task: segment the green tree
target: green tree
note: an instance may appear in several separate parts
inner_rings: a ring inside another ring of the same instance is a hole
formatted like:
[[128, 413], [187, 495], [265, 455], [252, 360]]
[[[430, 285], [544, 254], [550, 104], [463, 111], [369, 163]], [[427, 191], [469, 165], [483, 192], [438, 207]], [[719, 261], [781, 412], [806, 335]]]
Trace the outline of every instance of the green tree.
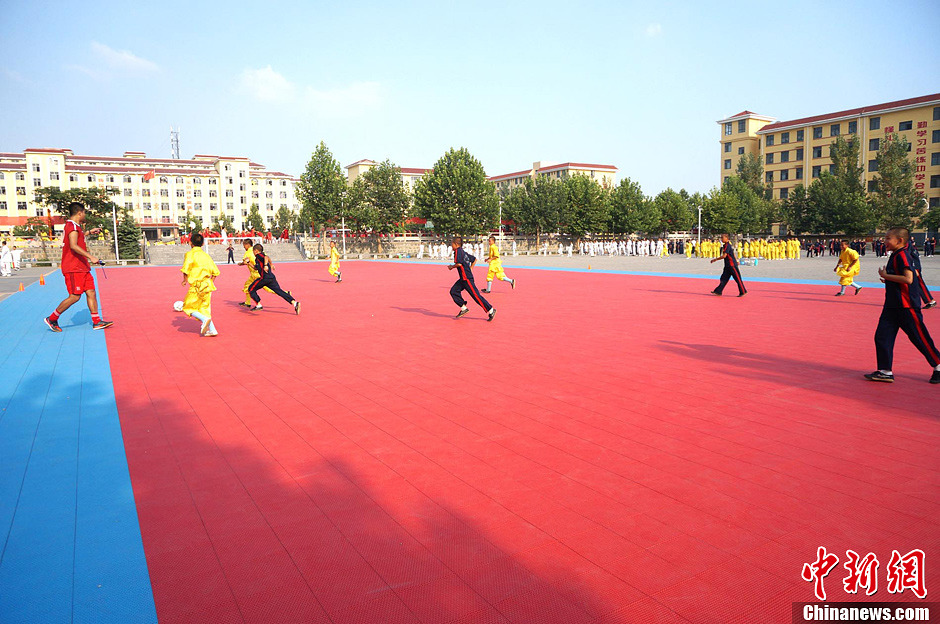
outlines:
[[498, 200], [495, 186], [487, 178], [482, 164], [472, 156], [466, 148], [456, 150], [452, 148], [437, 161], [432, 170], [419, 180], [414, 190], [414, 205], [417, 216], [432, 220], [435, 230], [442, 234], [477, 234], [494, 230], [498, 217]]
[[596, 180], [584, 175], [572, 175], [564, 180], [567, 198], [560, 219], [560, 230], [570, 236], [580, 238], [588, 233], [598, 233], [606, 231], [609, 220], [609, 202], [608, 193]]
[[927, 212], [923, 216], [920, 221], [920, 225], [930, 231], [935, 231], [940, 230], [940, 205], [936, 205], [929, 208]]
[[101, 187], [78, 188], [63, 190], [54, 186], [40, 187], [34, 190], [34, 202], [47, 208], [50, 214], [56, 212], [67, 218], [69, 203], [77, 201], [83, 204], [86, 209], [86, 230], [101, 228], [102, 233], [112, 231], [112, 203], [111, 194]]
[[260, 232], [265, 230], [265, 225], [264, 220], [260, 213], [257, 202], [250, 205], [249, 213], [246, 220], [246, 223], [249, 229], [255, 230]]
[[737, 231], [745, 233], [761, 233], [768, 230], [774, 210], [772, 202], [765, 199], [741, 178], [737, 177], [731, 177], [722, 185], [722, 191], [730, 194], [736, 199], [737, 207]]
[[142, 234], [141, 229], [136, 222], [131, 211], [127, 209], [122, 209], [117, 228], [118, 248], [121, 259], [139, 259], [141, 256], [141, 249], [140, 242]]
[[339, 162], [335, 158], [322, 140], [312, 156], [297, 185], [296, 193], [303, 206], [299, 216], [305, 231], [310, 225], [322, 231], [326, 229], [326, 224], [341, 216], [347, 188], [347, 184]]
[[795, 234], [812, 233], [820, 231], [820, 219], [814, 203], [810, 201], [806, 188], [801, 184], [790, 190], [789, 196], [782, 202], [781, 211], [781, 219], [789, 231]]
[[283, 232], [284, 229], [292, 230], [296, 217], [286, 206], [281, 206], [278, 210], [275, 216], [275, 223], [274, 228], [279, 232]]
[[13, 231], [13, 236], [18, 236], [33, 237], [43, 235], [47, 235], [51, 232], [48, 223], [41, 217], [34, 216], [27, 218], [26, 224], [14, 226]]
[[352, 217], [361, 229], [383, 234], [403, 231], [411, 201], [410, 195], [402, 181], [400, 168], [390, 161], [386, 160], [367, 171], [361, 176], [357, 178], [349, 192], [347, 215]]
[[[702, 229], [712, 234], [721, 233], [733, 233], [740, 232], [740, 199], [737, 194], [729, 190], [714, 188], [704, 200], [702, 207]], [[753, 194], [751, 188], [745, 187], [749, 192]]]
[[224, 229], [227, 233], [231, 234], [233, 232], [234, 226], [232, 219], [227, 215], [223, 213], [216, 220], [212, 227], [212, 231], [220, 232]]
[[751, 188], [758, 197], [764, 199], [770, 199], [772, 195], [772, 182], [769, 184], [765, 184], [763, 168], [758, 154], [745, 154], [739, 159], [736, 171], [736, 176], [742, 180], [747, 186]]
[[695, 222], [687, 201], [678, 193], [669, 187], [656, 196], [654, 203], [661, 216], [659, 227], [659, 232], [672, 232], [689, 230]]
[[891, 227], [912, 227], [914, 218], [921, 215], [920, 194], [915, 190], [914, 183], [915, 165], [908, 155], [910, 145], [906, 138], [895, 133], [885, 137], [882, 141], [876, 157], [877, 173], [874, 179], [874, 190], [869, 196], [871, 206], [876, 225], [885, 230]]
[[203, 230], [203, 226], [201, 217], [193, 215], [190, 211], [187, 210], [183, 224], [183, 229], [187, 231], [193, 231], [200, 232]]
[[662, 217], [657, 206], [644, 195], [639, 184], [628, 178], [623, 178], [610, 194], [609, 225], [608, 231], [619, 234], [631, 234], [637, 232], [649, 233], [656, 232], [660, 225]]
[[513, 189], [503, 204], [503, 217], [514, 221], [518, 230], [525, 234], [536, 234], [536, 245], [541, 245], [541, 237], [544, 233], [557, 231], [560, 217], [567, 200], [567, 189], [561, 180], [544, 176], [538, 176], [533, 179], [528, 179], [523, 186], [518, 186]]
[[873, 221], [867, 200], [863, 193], [849, 191], [844, 180], [825, 171], [811, 185], [808, 191], [808, 199], [811, 204], [810, 212], [818, 215], [818, 232], [830, 234], [844, 233], [848, 235], [866, 234], [871, 229]]

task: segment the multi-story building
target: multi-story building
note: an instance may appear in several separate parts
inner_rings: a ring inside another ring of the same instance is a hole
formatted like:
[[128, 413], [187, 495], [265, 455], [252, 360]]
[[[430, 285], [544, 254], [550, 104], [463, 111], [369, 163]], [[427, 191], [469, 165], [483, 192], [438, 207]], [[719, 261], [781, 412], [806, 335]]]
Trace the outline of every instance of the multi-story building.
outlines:
[[[358, 177], [362, 175], [367, 171], [376, 166], [377, 162], [367, 159], [362, 159], [347, 166], [347, 184], [352, 185]], [[427, 173], [430, 169], [416, 168], [400, 168], [401, 175], [403, 184], [407, 187], [410, 192], [414, 192], [414, 187], [418, 180]]]
[[543, 161], [533, 162], [532, 169], [489, 177], [489, 180], [496, 184], [498, 190], [507, 192], [519, 186], [524, 185], [526, 180], [538, 177], [552, 177], [558, 179], [563, 179], [576, 175], [582, 175], [587, 176], [595, 180], [604, 187], [612, 187], [616, 183], [617, 167], [610, 165], [567, 162], [565, 163], [555, 163]]
[[223, 215], [231, 219], [236, 230], [245, 229], [251, 204], [257, 204], [263, 219], [270, 225], [274, 223], [276, 213], [282, 206], [297, 214], [301, 205], [294, 192], [298, 179], [283, 173], [271, 171], [245, 157], [225, 157], [210, 155], [196, 155], [190, 160], [147, 158], [143, 152], [125, 152], [123, 157], [93, 156], [76, 156], [70, 149], [26, 149], [23, 153], [0, 153], [0, 232], [10, 232], [15, 225], [24, 225], [29, 217], [46, 217], [61, 225], [62, 219], [45, 213], [47, 209], [34, 201], [34, 188], [56, 186], [62, 189], [100, 187], [110, 192], [117, 207], [130, 209], [149, 239], [174, 235], [180, 226], [187, 230], [186, 213], [199, 217], [207, 227]]
[[838, 136], [857, 136], [860, 141], [860, 163], [863, 167], [866, 185], [871, 191], [877, 172], [877, 153], [885, 136], [895, 133], [904, 137], [911, 144], [911, 154], [915, 167], [915, 189], [922, 193], [931, 207], [940, 205], [940, 93], [782, 122], [746, 111], [718, 122], [721, 128], [721, 169], [722, 181], [735, 173], [738, 159], [745, 153], [757, 154], [764, 168], [765, 182], [773, 184], [774, 199], [787, 199], [791, 189], [800, 184], [807, 186], [824, 171], [831, 169], [830, 146]]

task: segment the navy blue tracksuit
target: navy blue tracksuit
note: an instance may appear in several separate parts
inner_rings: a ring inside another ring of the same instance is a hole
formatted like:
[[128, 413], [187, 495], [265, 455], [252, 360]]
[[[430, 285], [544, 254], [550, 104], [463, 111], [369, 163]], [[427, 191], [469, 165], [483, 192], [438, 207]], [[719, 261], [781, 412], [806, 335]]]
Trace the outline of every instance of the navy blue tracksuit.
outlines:
[[286, 301], [290, 304], [293, 304], [294, 299], [287, 293], [281, 289], [272, 271], [269, 270], [269, 266], [264, 252], [255, 252], [255, 263], [259, 278], [252, 282], [249, 286], [249, 295], [256, 304], [260, 304], [260, 298], [257, 292], [266, 287]]
[[725, 254], [724, 263], [724, 269], [720, 278], [720, 284], [713, 292], [720, 295], [730, 279], [734, 279], [739, 289], [739, 294], [743, 295], [747, 292], [740, 274], [738, 266], [738, 262], [735, 255], [734, 248], [730, 242], [723, 244], [722, 250], [722, 254]]
[[915, 280], [918, 284], [921, 293], [922, 303], [926, 304], [934, 299], [928, 288], [922, 276], [920, 259], [916, 247], [910, 241], [907, 249], [911, 266], [913, 270]]
[[457, 305], [462, 307], [467, 304], [461, 293], [465, 290], [469, 293], [470, 297], [488, 313], [493, 307], [483, 298], [475, 284], [471, 268], [472, 264], [476, 261], [476, 258], [468, 253], [461, 246], [454, 251], [454, 261], [460, 276], [450, 290], [451, 297]]
[[[910, 285], [891, 281], [885, 281], [885, 304], [874, 337], [878, 369], [888, 371], [892, 370], [894, 345], [899, 328], [905, 333], [914, 345], [925, 357], [932, 367], [940, 366], [940, 355], [923, 322], [920, 287], [916, 278]], [[892, 252], [886, 266], [886, 272], [891, 275], [903, 275], [905, 270], [914, 271], [906, 248]]]

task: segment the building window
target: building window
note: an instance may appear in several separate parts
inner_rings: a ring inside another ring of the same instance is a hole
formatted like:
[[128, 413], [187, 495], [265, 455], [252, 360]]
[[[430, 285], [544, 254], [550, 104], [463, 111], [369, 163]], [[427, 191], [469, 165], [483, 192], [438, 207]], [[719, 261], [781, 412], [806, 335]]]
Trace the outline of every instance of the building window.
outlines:
[[201, 178], [197, 177], [194, 177], [193, 179], [193, 183], [196, 184], [201, 184]]
[[218, 206], [217, 203], [210, 203], [210, 211], [216, 211], [218, 210]]
[[177, 189], [176, 192], [176, 196], [179, 197], [184, 197], [185, 195], [185, 191], [182, 189]]
[[848, 133], [851, 134], [857, 134], [857, 121], [853, 120], [848, 122]]
[[932, 133], [932, 142], [935, 143], [940, 143], [940, 130], [933, 130]]
[[215, 190], [210, 190], [209, 193], [209, 197], [217, 197], [217, 191]]
[[4, 211], [7, 210], [7, 202], [5, 201], [0, 201], [0, 210]]
[[42, 184], [42, 182], [40, 178], [34, 178], [33, 181], [34, 187], [40, 187]]
[[816, 178], [820, 177], [821, 170], [821, 166], [817, 165], [812, 167], [812, 178]]
[[240, 192], [244, 192], [246, 190], [245, 183], [244, 185], [243, 183], [239, 185], [239, 188]]
[[268, 186], [273, 186], [273, 180], [269, 179], [266, 182]]
[[151, 203], [149, 202], [144, 202], [143, 205], [143, 209], [148, 211], [151, 210]]
[[229, 164], [225, 164], [224, 166], [224, 170], [226, 171], [230, 171], [231, 169], [231, 165]]
[[144, 196], [150, 196], [150, 189], [142, 189], [141, 191], [141, 195]]
[[15, 175], [15, 179], [18, 180], [25, 180], [25, 174], [21, 172], [17, 172]]
[[125, 202], [124, 206], [125, 210], [132, 211], [133, 209], [133, 203], [131, 202]]
[[909, 121], [904, 121], [900, 122], [898, 127], [899, 131], [913, 130], [913, 125], [912, 121], [908, 120]]
[[177, 185], [178, 184], [182, 184], [184, 183], [184, 179], [181, 177], [176, 177], [175, 181]]
[[216, 185], [217, 183], [217, 179], [215, 178], [210, 178], [209, 180], [209, 184], [212, 185]]
[[201, 190], [199, 189], [197, 189], [193, 191], [193, 196], [196, 197], [201, 197]]
[[194, 209], [198, 211], [202, 209], [202, 205], [201, 202], [198, 202], [194, 204]]
[[[723, 168], [726, 170], [730, 170], [731, 168], [731, 160], [727, 158], [724, 162]], [[269, 195], [270, 197], [270, 192]]]
[[818, 126], [813, 128], [813, 138], [816, 139], [821, 139], [823, 130], [822, 126]]
[[769, 147], [774, 145], [774, 135], [771, 134], [766, 136], [766, 146]]
[[779, 176], [780, 181], [787, 181], [789, 178], [789, 170], [781, 170], [780, 173], [780, 178]]
[[[267, 191], [266, 194], [266, 198], [273, 198], [273, 191]], [[731, 168], [730, 167], [730, 161], [726, 161], [729, 163], [727, 166], [727, 168]]]
[[835, 175], [836, 173], [836, 167], [834, 164], [830, 164], [832, 165], [829, 165], [829, 172], [831, 175]]
[[803, 171], [802, 167], [795, 169], [795, 179], [800, 180], [803, 178]]
[[132, 183], [132, 179], [131, 176], [127, 175], [126, 174], [123, 178], [123, 182], [126, 183]]
[[787, 188], [781, 188], [780, 191], [780, 196], [779, 194], [780, 199], [787, 199], [788, 197], [788, 193], [789, 189]]
[[25, 196], [26, 195], [26, 191], [25, 187], [16, 187], [16, 194], [19, 195]]
[[731, 143], [730, 142], [726, 142], [722, 145], [724, 145], [724, 152], [728, 153], [729, 152], [731, 151], [732, 147]]
[[271, 210], [273, 210], [273, 204], [269, 203], [267, 204], [266, 205], [266, 209], [270, 211]]
[[50, 180], [59, 180], [59, 173], [57, 172], [50, 172]]
[[230, 211], [234, 210], [233, 209], [233, 202], [227, 202], [226, 205], [226, 209]]
[[168, 178], [165, 176], [160, 176], [159, 178], [159, 182], [162, 184], [167, 184], [168, 182]]
[[880, 146], [880, 140], [879, 138], [869, 139], [869, 151], [878, 151]]
[[245, 177], [245, 173], [243, 170], [239, 170], [238, 175], [238, 177], [242, 178]]
[[[929, 204], [929, 208], [931, 208], [940, 207], [940, 197], [932, 197], [928, 199]], [[936, 108], [935, 111], [937, 110]]]
[[830, 128], [830, 136], [839, 136], [840, 134], [840, 124], [832, 124]]
[[877, 189], [877, 181], [875, 180], [870, 180], [867, 184], [867, 189], [869, 193], [874, 193]]
[[72, 182], [77, 182], [78, 180], [78, 176], [75, 174], [70, 174], [69, 177], [69, 181]]
[[930, 178], [930, 188], [940, 188], [940, 175], [932, 175]]
[[162, 211], [169, 211], [169, 204], [168, 202], [164, 202], [160, 204], [161, 210]]
[[933, 120], [936, 121], [940, 120], [940, 106], [933, 108]]
[[765, 155], [765, 164], [773, 164], [774, 162], [774, 153], [770, 153]]
[[286, 199], [287, 195], [287, 193], [283, 191], [279, 193], [281, 199]]
[[738, 123], [738, 133], [744, 133], [746, 130], [746, 121], [744, 120], [739, 120]]
[[231, 184], [233, 183], [233, 179], [231, 176], [227, 176], [226, 179], [226, 184]]
[[731, 136], [733, 129], [732, 123], [729, 122], [725, 124], [725, 135]]
[[243, 196], [241, 196], [240, 199], [240, 203], [243, 204], [247, 203], [246, 200], [247, 199]]
[[253, 198], [257, 199], [259, 196], [259, 192], [257, 191], [252, 191], [251, 194], [252, 198]]
[[814, 159], [817, 158], [821, 158], [822, 156], [822, 149], [821, 145], [816, 147], [812, 148], [812, 156]]
[[803, 129], [801, 129], [796, 131], [796, 140], [797, 142], [801, 142], [804, 140], [805, 132]]
[[233, 197], [233, 192], [231, 189], [227, 189], [225, 192], [225, 196], [228, 197]]
[[32, 171], [35, 172], [40, 172], [40, 165], [37, 163], [33, 163], [32, 166]]
[[185, 209], [185, 205], [183, 202], [179, 202], [176, 204], [178, 212], [179, 211], [183, 211]]
[[123, 195], [126, 197], [128, 197], [132, 196], [133, 192], [132, 189], [124, 189], [123, 191]]
[[803, 159], [803, 152], [804, 152], [803, 148], [797, 148], [796, 151], [795, 160], [798, 161], [802, 161]]
[[870, 172], [874, 172], [878, 171], [878, 165], [877, 160], [869, 160], [868, 165], [868, 171]]
[[739, 155], [743, 155], [745, 152], [745, 148], [743, 147], [739, 147], [738, 149], [738, 153]]
[[765, 180], [768, 184], [769, 183], [773, 181], [773, 172], [766, 172], [765, 175]]
[[[26, 210], [27, 206], [26, 202], [17, 202], [17, 209], [20, 210]], [[38, 210], [37, 208], [37, 215], [40, 216], [44, 216], [44, 210], [43, 208], [39, 208]]]
[[782, 151], [784, 152], [780, 152], [780, 162], [782, 163], [789, 162], [789, 151]]
[[936, 166], [940, 165], [940, 152], [936, 152], [931, 154], [931, 166]]
[[790, 142], [789, 139], [789, 132], [783, 132], [785, 133], [781, 133], [780, 142], [782, 144], [787, 144]]
[[95, 178], [94, 175], [90, 174], [87, 177], [87, 181], [90, 182], [95, 182]]
[[160, 189], [160, 196], [164, 197], [168, 197], [169, 196], [168, 189]]
[[876, 130], [880, 129], [880, 117], [872, 117], [869, 121], [869, 130]]

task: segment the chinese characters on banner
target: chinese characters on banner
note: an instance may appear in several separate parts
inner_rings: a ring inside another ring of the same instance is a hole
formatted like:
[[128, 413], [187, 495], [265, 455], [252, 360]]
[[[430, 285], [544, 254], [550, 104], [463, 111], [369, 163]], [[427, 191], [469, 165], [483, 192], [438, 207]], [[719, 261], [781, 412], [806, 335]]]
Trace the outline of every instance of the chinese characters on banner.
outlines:
[[[926, 121], [918, 121], [916, 125], [916, 135], [912, 146], [914, 149], [915, 168], [914, 183], [915, 190], [923, 194], [926, 187], [926, 164], [928, 124]], [[887, 126], [885, 129], [885, 134], [891, 134], [895, 130], [894, 126]]]
[[[925, 553], [919, 549], [915, 549], [902, 556], [896, 549], [892, 551], [891, 559], [885, 569], [888, 593], [898, 594], [910, 589], [915, 596], [924, 600], [927, 594], [925, 583]], [[864, 588], [869, 596], [875, 594], [878, 589], [878, 570], [880, 563], [876, 555], [870, 552], [863, 557], [851, 550], [846, 550], [847, 561], [842, 565], [848, 573], [843, 580], [844, 590], [850, 594], [856, 594], [860, 588]], [[839, 557], [820, 546], [817, 550], [817, 556], [814, 563], [804, 563], [801, 576], [803, 580], [814, 583], [814, 592], [817, 600], [826, 601], [824, 579], [838, 565]]]

